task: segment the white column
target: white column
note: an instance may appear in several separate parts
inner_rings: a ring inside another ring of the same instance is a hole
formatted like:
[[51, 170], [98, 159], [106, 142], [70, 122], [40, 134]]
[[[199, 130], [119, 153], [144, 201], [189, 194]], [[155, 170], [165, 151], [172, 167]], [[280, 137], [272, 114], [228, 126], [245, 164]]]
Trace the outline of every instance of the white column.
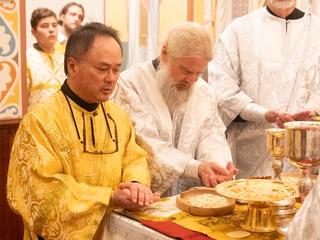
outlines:
[[148, 47], [148, 53], [147, 55], [148, 59], [153, 59], [159, 55], [159, 51], [158, 46], [159, 48], [159, 18], [160, 0], [152, 0], [148, 3], [150, 4], [149, 12], [148, 17], [149, 15], [148, 24], [148, 37], [147, 41]]
[[139, 58], [140, 54], [139, 47], [139, 41], [140, 25], [139, 21], [140, 5], [140, 1], [138, 0], [129, 0], [127, 1], [128, 11], [128, 57], [127, 68], [134, 64], [135, 63], [140, 61]]

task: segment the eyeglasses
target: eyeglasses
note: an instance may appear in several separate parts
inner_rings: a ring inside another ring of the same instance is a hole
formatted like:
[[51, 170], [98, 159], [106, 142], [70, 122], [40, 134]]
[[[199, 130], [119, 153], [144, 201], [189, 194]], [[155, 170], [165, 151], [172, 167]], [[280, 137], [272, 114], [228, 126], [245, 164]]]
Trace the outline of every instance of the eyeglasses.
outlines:
[[106, 138], [104, 142], [103, 141], [103, 145], [99, 150], [96, 148], [96, 144], [94, 132], [93, 118], [90, 115], [91, 135], [91, 143], [93, 144], [88, 143], [87, 130], [84, 111], [82, 114], [83, 126], [83, 137], [81, 141], [81, 139], [78, 128], [73, 111], [68, 98], [66, 97], [69, 106], [72, 117], [76, 130], [78, 137], [78, 138], [83, 145], [83, 152], [87, 153], [96, 154], [110, 154], [114, 153], [118, 151], [118, 140], [117, 127], [116, 123], [109, 113], [106, 113], [105, 109], [103, 104], [101, 102], [101, 106], [105, 120], [106, 125], [109, 135], [109, 139]]

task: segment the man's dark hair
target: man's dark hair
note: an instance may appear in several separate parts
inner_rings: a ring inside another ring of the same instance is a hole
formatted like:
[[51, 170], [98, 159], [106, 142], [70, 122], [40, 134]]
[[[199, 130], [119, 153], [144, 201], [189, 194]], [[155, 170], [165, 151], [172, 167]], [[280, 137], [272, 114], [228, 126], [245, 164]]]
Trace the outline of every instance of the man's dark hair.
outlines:
[[31, 27], [34, 29], [36, 29], [37, 26], [41, 19], [42, 20], [44, 18], [51, 17], [55, 17], [57, 20], [57, 17], [55, 13], [51, 10], [47, 8], [36, 8], [32, 13], [30, 21]]
[[66, 47], [64, 62], [64, 70], [66, 75], [68, 75], [68, 65], [67, 67], [68, 59], [71, 57], [78, 60], [88, 52], [92, 47], [94, 41], [97, 36], [107, 36], [111, 37], [116, 40], [119, 45], [121, 49], [121, 53], [123, 54], [123, 51], [120, 38], [119, 37], [118, 31], [111, 27], [112, 26], [107, 26], [101, 23], [96, 22], [92, 22], [84, 25], [75, 29], [71, 34], [67, 42]]
[[83, 14], [83, 18], [81, 20], [82, 22], [85, 15], [85, 11], [83, 6], [79, 3], [75, 2], [69, 2], [71, 3], [66, 3], [68, 4], [64, 5], [59, 14], [59, 18], [58, 23], [59, 25], [63, 25], [62, 24], [61, 16], [66, 14], [68, 12], [69, 8], [73, 6], [77, 6], [82, 9]]

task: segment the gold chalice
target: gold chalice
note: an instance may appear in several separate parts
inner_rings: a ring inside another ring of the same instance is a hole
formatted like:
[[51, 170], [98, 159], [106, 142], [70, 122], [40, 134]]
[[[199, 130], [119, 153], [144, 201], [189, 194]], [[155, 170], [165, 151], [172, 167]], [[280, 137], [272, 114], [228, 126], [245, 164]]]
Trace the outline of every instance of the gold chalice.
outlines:
[[266, 129], [266, 140], [267, 150], [270, 155], [271, 155], [272, 159], [272, 167], [274, 174], [273, 179], [280, 180], [280, 175], [282, 171], [284, 165], [283, 163], [283, 159], [285, 156], [285, 129], [275, 128], [268, 128], [270, 129]]
[[320, 165], [320, 122], [312, 121], [296, 121], [294, 122], [289, 122], [285, 123], [286, 135], [286, 156], [290, 162], [292, 164], [298, 167], [302, 170], [302, 176], [299, 182], [299, 186], [300, 198], [302, 202], [311, 189], [313, 184], [310, 176], [310, 172], [311, 168]]

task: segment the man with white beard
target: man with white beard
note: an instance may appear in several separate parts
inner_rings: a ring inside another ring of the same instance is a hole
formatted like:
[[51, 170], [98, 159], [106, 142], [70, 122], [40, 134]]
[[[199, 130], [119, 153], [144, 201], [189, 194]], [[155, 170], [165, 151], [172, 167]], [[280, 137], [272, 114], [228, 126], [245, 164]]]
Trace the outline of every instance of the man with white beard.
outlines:
[[135, 127], [136, 133], [148, 150], [151, 157], [150, 163], [152, 178], [152, 189], [162, 193], [162, 196], [170, 196], [195, 186], [202, 184], [209, 187], [214, 186], [218, 183], [232, 179], [237, 172], [232, 163], [231, 154], [225, 138], [225, 128], [219, 115], [215, 96], [213, 90], [200, 76], [205, 69], [212, 56], [212, 43], [209, 33], [201, 26], [191, 22], [178, 25], [171, 30], [161, 48], [160, 58], [144, 63], [136, 65], [121, 74], [118, 83], [118, 88], [114, 94], [115, 101], [128, 111]]
[[295, 8], [296, 0], [267, 0], [267, 6], [235, 20], [227, 27], [218, 40], [215, 51], [215, 58], [209, 64], [209, 82], [216, 91], [219, 104], [219, 109], [223, 120], [227, 127], [227, 138], [230, 145], [232, 154], [240, 173], [238, 178], [255, 176], [272, 175], [271, 162], [266, 150], [265, 129], [278, 126], [283, 127], [283, 122], [310, 119], [317, 113], [311, 109], [319, 108], [319, 75], [320, 25], [319, 18]]

